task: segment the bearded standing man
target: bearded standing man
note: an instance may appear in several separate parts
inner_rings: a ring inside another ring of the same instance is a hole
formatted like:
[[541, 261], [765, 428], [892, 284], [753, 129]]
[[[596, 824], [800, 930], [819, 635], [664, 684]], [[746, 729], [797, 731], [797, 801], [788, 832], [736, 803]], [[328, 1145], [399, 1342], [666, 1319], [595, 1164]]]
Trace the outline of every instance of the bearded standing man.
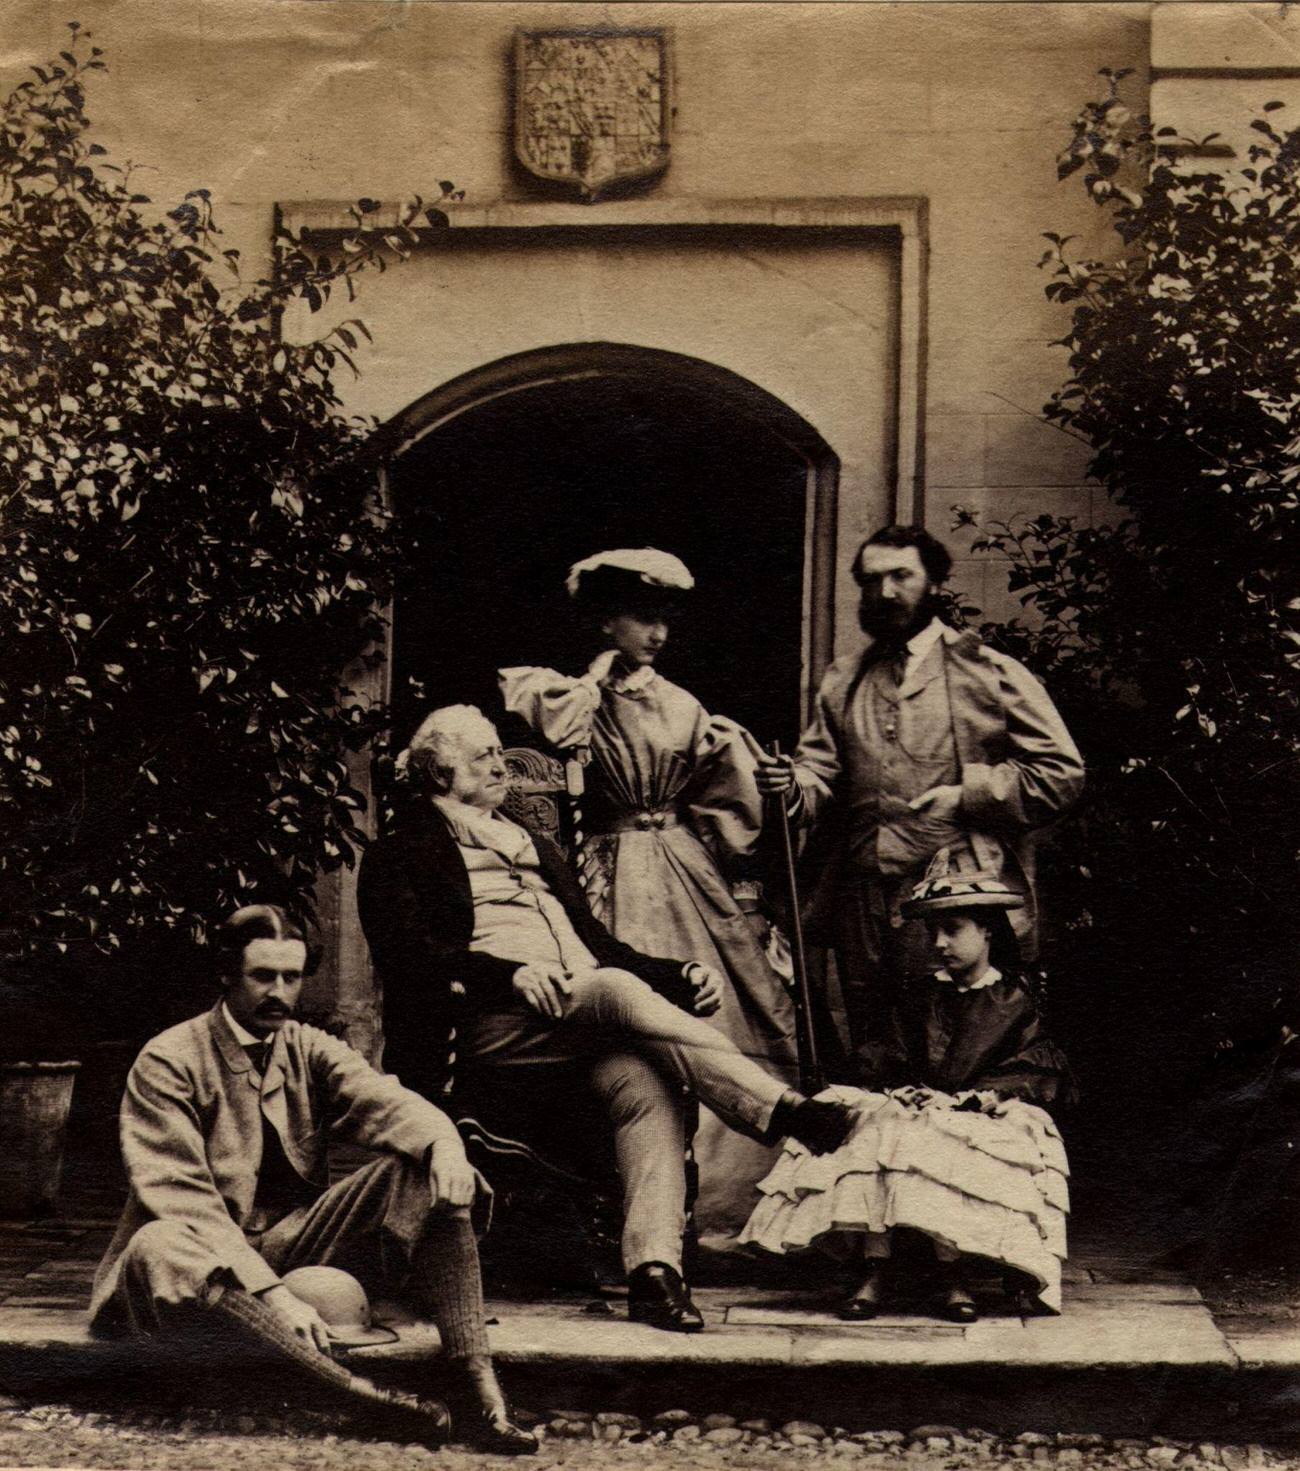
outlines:
[[859, 622], [869, 641], [864, 651], [834, 661], [821, 683], [813, 717], [793, 757], [764, 757], [757, 775], [760, 791], [784, 798], [792, 817], [812, 828], [805, 862], [813, 875], [807, 920], [809, 939], [833, 946], [853, 1049], [878, 1037], [902, 983], [929, 970], [925, 929], [899, 911], [934, 855], [946, 847], [952, 870], [994, 874], [1026, 898], [1019, 931], [1031, 954], [1035, 916], [1031, 834], [1067, 812], [1083, 790], [1084, 768], [1079, 752], [1043, 686], [1020, 663], [940, 621], [940, 591], [953, 565], [947, 547], [921, 528], [892, 525], [878, 531], [861, 544], [852, 571], [860, 590]]

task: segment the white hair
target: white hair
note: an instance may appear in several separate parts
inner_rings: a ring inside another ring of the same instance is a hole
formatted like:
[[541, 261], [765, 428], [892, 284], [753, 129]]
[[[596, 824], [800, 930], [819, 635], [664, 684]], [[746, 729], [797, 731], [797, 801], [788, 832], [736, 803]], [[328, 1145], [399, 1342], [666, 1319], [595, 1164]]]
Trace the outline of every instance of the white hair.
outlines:
[[457, 704], [435, 709], [422, 721], [407, 746], [397, 757], [395, 765], [399, 778], [439, 790], [446, 790], [448, 775], [460, 750], [480, 732], [486, 729], [495, 740], [496, 730], [492, 723], [477, 706]]

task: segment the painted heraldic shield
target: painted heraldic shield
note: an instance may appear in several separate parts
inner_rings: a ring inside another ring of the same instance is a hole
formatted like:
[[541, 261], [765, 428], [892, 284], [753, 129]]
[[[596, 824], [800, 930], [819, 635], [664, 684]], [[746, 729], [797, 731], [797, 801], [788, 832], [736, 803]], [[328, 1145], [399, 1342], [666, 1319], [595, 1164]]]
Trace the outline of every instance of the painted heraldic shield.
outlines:
[[588, 201], [614, 186], [652, 177], [666, 169], [669, 159], [669, 57], [665, 30], [599, 31], [587, 30], [520, 31], [516, 33], [515, 150], [521, 166], [540, 178], [572, 186]]

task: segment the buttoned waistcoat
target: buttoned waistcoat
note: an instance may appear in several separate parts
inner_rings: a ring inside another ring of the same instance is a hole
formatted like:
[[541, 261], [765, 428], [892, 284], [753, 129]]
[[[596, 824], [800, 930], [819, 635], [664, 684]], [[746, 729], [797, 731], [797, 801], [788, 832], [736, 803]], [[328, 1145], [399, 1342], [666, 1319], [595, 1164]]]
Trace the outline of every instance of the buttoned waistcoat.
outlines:
[[[971, 838], [978, 859], [1001, 869], [1009, 882], [1023, 889], [1030, 904], [1023, 918], [1032, 924], [1034, 892], [1032, 833], [1068, 812], [1083, 790], [1085, 771], [1080, 753], [1044, 687], [1020, 662], [985, 645], [975, 634], [944, 627], [940, 642], [961, 786], [959, 822]], [[840, 658], [828, 669], [818, 692], [813, 720], [802, 737], [795, 758], [795, 774], [812, 834], [805, 857], [810, 927], [826, 935], [849, 841], [844, 821], [848, 805], [843, 788], [849, 730], [848, 711], [860, 688], [866, 653]]]
[[[367, 846], [360, 865], [357, 900], [361, 923], [382, 985], [386, 1065], [410, 1086], [431, 1097], [441, 1096], [449, 1076], [451, 1032], [473, 1012], [507, 1010], [521, 1005], [511, 985], [521, 959], [473, 950], [474, 908], [470, 878], [460, 849], [444, 817], [432, 808], [425, 816]], [[691, 989], [682, 980], [682, 961], [648, 956], [616, 940], [594, 916], [560, 849], [546, 839], [534, 834], [541, 879], [563, 907], [577, 935], [601, 966], [626, 969], [689, 1010]]]
[[264, 1077], [259, 1077], [218, 1007], [172, 1028], [147, 1043], [130, 1071], [120, 1113], [120, 1140], [130, 1188], [127, 1204], [94, 1280], [90, 1310], [92, 1325], [116, 1290], [122, 1254], [134, 1233], [149, 1221], [169, 1221], [196, 1231], [220, 1263], [250, 1292], [263, 1291], [280, 1280], [243, 1233], [255, 1200], [263, 1146], [263, 1117], [274, 1130], [291, 1165], [307, 1184], [323, 1191], [328, 1183], [327, 1147], [331, 1136], [419, 1162], [438, 1139], [458, 1139], [454, 1124], [441, 1110], [391, 1077], [378, 1073], [349, 1045], [313, 1027], [290, 1021], [275, 1035]]

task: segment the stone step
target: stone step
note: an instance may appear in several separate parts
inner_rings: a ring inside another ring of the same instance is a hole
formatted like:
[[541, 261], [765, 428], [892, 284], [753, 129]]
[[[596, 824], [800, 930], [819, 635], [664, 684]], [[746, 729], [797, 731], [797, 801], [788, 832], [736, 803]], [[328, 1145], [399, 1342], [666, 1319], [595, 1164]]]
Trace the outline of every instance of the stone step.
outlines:
[[[675, 1335], [627, 1322], [620, 1302], [490, 1302], [492, 1348], [524, 1405], [577, 1403], [649, 1413], [680, 1405], [695, 1411], [821, 1419], [825, 1423], [901, 1428], [928, 1421], [1022, 1430], [1037, 1426], [1112, 1434], [1182, 1434], [1233, 1438], [1233, 1416], [1245, 1416], [1239, 1438], [1259, 1438], [1261, 1421], [1290, 1424], [1289, 1396], [1300, 1368], [1300, 1329], [1224, 1335], [1193, 1288], [1176, 1282], [1067, 1284], [1062, 1316], [1026, 1319], [991, 1313], [972, 1325], [955, 1325], [897, 1312], [858, 1326], [840, 1323], [816, 1294], [733, 1286], [704, 1288], [694, 1294], [709, 1326], [703, 1335]], [[90, 1339], [79, 1306], [12, 1299], [0, 1306], [0, 1383], [43, 1385], [141, 1371], [141, 1346]], [[348, 1359], [359, 1371], [416, 1384], [439, 1344], [435, 1328], [379, 1303], [376, 1315], [398, 1330], [398, 1342], [355, 1351]], [[174, 1364], [177, 1352], [170, 1346], [161, 1357]], [[219, 1372], [239, 1373], [232, 1362]]]

